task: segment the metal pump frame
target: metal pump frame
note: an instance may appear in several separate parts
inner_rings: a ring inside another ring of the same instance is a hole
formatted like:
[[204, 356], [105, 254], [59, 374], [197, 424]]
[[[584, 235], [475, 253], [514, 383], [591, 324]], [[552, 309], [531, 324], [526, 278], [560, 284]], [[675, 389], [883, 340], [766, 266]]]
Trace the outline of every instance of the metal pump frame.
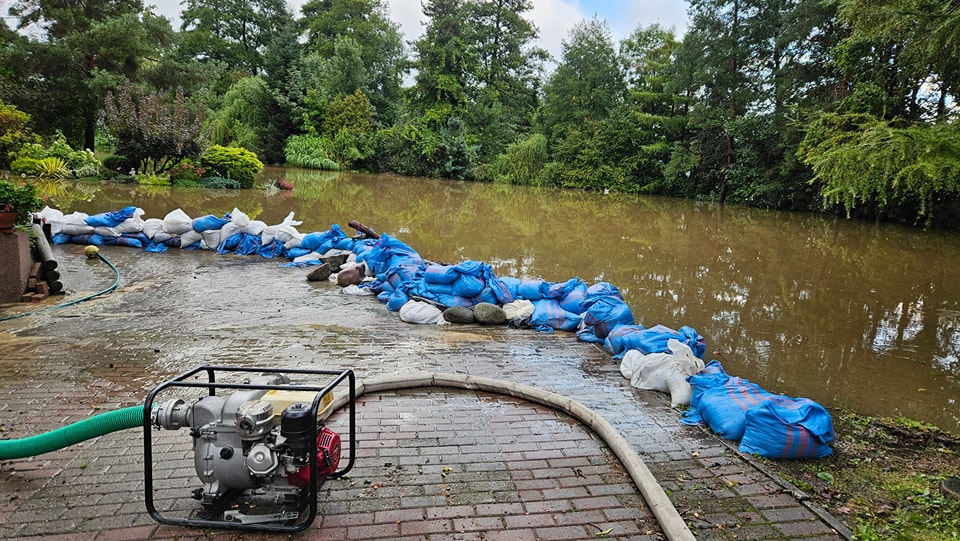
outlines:
[[[159, 523], [191, 527], [280, 532], [297, 532], [305, 530], [314, 522], [318, 509], [317, 497], [318, 493], [317, 442], [318, 432], [316, 424], [312, 424], [309, 450], [310, 462], [310, 481], [307, 496], [309, 504], [309, 513], [306, 520], [299, 519], [293, 524], [245, 524], [232, 521], [191, 518], [168, 517], [157, 511], [153, 498], [153, 462], [151, 414], [155, 397], [162, 391], [169, 388], [206, 388], [211, 396], [216, 395], [217, 389], [276, 390], [316, 392], [311, 409], [311, 419], [318, 416], [322, 399], [344, 381], [348, 381], [349, 393], [349, 435], [347, 439], [349, 446], [349, 459], [347, 465], [327, 477], [334, 478], [342, 477], [352, 469], [356, 456], [356, 382], [353, 370], [316, 370], [291, 368], [279, 369], [269, 369], [242, 367], [199, 366], [155, 387], [147, 396], [144, 403], [144, 463], [145, 501], [147, 512]], [[283, 384], [273, 385], [234, 383], [217, 383], [216, 378], [217, 373], [296, 374], [333, 378], [332, 382], [325, 386], [297, 384]], [[209, 381], [186, 381], [204, 371]]]

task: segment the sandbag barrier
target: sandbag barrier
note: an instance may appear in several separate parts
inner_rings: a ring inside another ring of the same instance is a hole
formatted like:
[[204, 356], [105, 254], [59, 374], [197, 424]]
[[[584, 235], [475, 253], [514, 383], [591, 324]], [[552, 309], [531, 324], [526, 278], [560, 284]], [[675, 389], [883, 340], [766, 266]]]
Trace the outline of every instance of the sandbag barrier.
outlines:
[[351, 281], [337, 280], [346, 294], [373, 295], [404, 321], [419, 324], [471, 323], [502, 324], [544, 332], [573, 331], [579, 341], [601, 344], [621, 365], [621, 372], [634, 387], [670, 393], [673, 406], [690, 406], [680, 422], [708, 427], [723, 438], [740, 441], [740, 451], [776, 459], [824, 457], [831, 453], [835, 435], [830, 414], [815, 401], [773, 394], [744, 379], [727, 374], [718, 361], [701, 362], [707, 348], [704, 338], [688, 325], [675, 329], [661, 324], [648, 328], [638, 324], [617, 286], [604, 281], [589, 286], [577, 276], [563, 282], [496, 276], [489, 264], [473, 260], [451, 265], [432, 263], [403, 242], [387, 234], [371, 235], [369, 229], [349, 224], [365, 234], [349, 238], [336, 223], [327, 230], [302, 234], [292, 212], [279, 224], [271, 225], [252, 219], [237, 208], [222, 217], [213, 215], [191, 218], [179, 208], [160, 218], [143, 219], [144, 210], [132, 206], [91, 216], [78, 212], [68, 215], [47, 207], [37, 215], [50, 227], [53, 242], [129, 246], [159, 253], [171, 248], [215, 250], [219, 253], [287, 259], [281, 266], [323, 265], [323, 258], [333, 253], [349, 253], [347, 263], [338, 270], [350, 270]]

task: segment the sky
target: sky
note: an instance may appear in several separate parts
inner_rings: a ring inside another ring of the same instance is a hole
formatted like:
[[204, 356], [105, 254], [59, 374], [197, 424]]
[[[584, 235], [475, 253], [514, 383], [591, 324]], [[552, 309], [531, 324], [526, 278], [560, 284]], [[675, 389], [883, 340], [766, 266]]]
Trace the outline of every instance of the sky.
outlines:
[[[627, 36], [640, 25], [645, 26], [656, 23], [664, 27], [674, 29], [679, 38], [684, 34], [687, 22], [687, 2], [682, 0], [532, 0], [533, 8], [526, 16], [540, 29], [540, 45], [549, 51], [557, 61], [561, 58], [561, 41], [568, 37], [569, 30], [577, 23], [595, 16], [609, 22], [613, 37], [617, 41]], [[419, 0], [388, 0], [391, 18], [399, 24], [406, 40], [411, 41], [420, 37], [424, 28], [421, 23], [424, 19]], [[174, 20], [176, 29], [179, 25], [180, 0], [146, 0], [145, 4], [154, 4], [156, 12]], [[307, 0], [288, 0], [290, 6], [298, 16], [300, 8]]]

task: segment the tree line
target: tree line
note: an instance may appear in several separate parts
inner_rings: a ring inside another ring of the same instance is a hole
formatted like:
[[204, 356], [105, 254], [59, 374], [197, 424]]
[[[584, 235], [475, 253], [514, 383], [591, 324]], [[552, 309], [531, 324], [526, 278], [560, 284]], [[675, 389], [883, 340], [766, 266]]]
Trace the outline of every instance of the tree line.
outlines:
[[406, 43], [384, 0], [308, 0], [295, 15], [283, 0], [184, 0], [179, 29], [138, 1], [15, 0], [0, 31], [0, 101], [28, 115], [32, 131], [48, 137], [61, 132], [75, 148], [141, 148], [143, 164], [188, 160], [206, 144], [246, 148], [266, 163], [567, 188], [657, 194], [789, 210], [824, 211], [931, 226], [954, 227], [960, 214], [960, 146], [956, 98], [960, 75], [960, 2], [919, 0], [690, 0], [686, 35], [658, 25], [641, 26], [616, 42], [606, 21], [595, 18], [579, 21], [563, 39], [560, 59], [537, 46], [539, 30], [528, 20], [532, 0], [422, 0], [426, 24], [423, 34]]

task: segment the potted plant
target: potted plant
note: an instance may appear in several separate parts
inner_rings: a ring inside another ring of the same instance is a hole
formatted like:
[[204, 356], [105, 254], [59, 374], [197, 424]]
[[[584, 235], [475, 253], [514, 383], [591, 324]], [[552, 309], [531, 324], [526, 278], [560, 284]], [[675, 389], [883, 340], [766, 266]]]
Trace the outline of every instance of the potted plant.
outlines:
[[31, 221], [31, 213], [42, 208], [44, 204], [43, 200], [38, 196], [35, 185], [30, 182], [16, 183], [6, 180], [0, 180], [0, 229], [8, 230], [17, 225], [28, 225]]

